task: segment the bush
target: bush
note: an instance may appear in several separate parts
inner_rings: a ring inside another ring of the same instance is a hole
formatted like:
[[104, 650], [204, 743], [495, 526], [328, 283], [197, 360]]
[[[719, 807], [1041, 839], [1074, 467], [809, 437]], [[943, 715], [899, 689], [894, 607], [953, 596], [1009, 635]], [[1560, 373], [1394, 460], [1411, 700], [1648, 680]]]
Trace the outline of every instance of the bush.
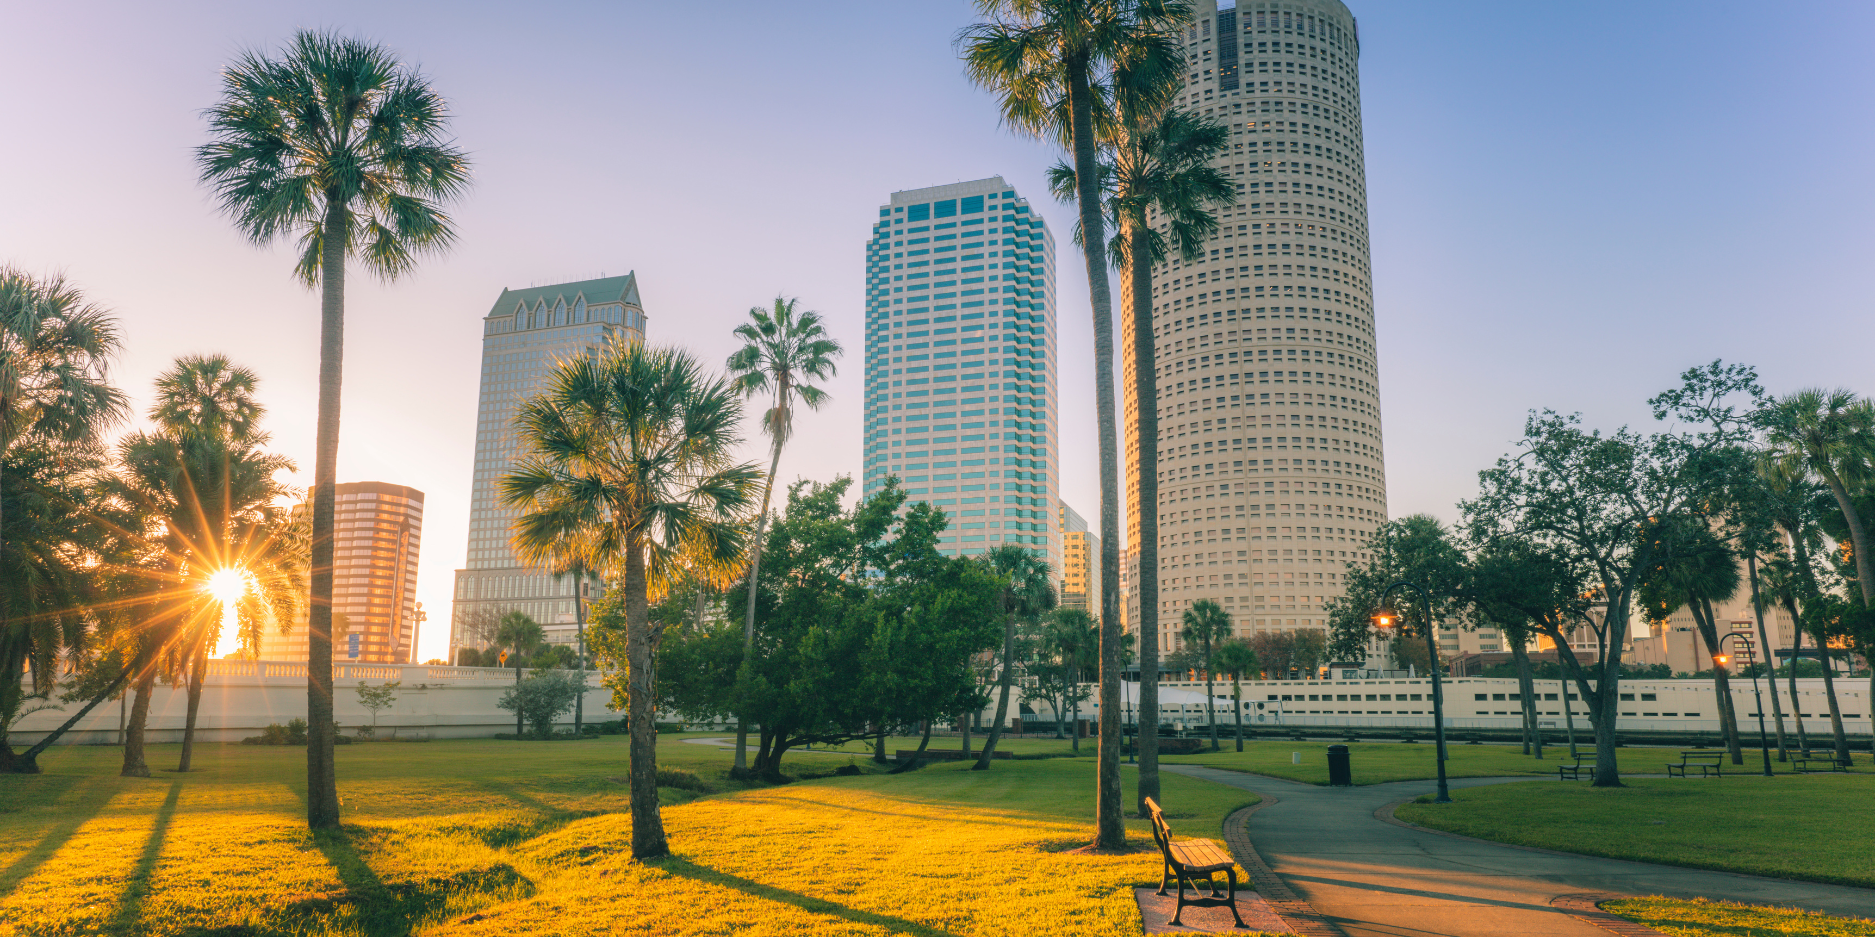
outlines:
[[578, 680], [569, 672], [561, 670], [550, 670], [534, 674], [507, 690], [497, 703], [499, 708], [512, 712], [519, 711], [520, 716], [531, 728], [534, 737], [544, 739], [552, 737], [554, 721], [572, 709], [581, 690]]
[[654, 725], [655, 731], [660, 734], [671, 734], [682, 733], [685, 729], [685, 724], [681, 722], [656, 722]]
[[702, 793], [706, 793], [712, 790], [709, 784], [689, 770], [674, 768], [660, 768], [657, 772], [657, 786], [679, 789]]
[[[244, 738], [241, 744], [256, 745], [290, 745], [305, 746], [308, 741], [308, 724], [304, 719], [296, 718], [283, 726], [277, 723], [271, 724], [264, 728], [261, 735]], [[350, 740], [341, 737], [338, 741], [343, 744]]]

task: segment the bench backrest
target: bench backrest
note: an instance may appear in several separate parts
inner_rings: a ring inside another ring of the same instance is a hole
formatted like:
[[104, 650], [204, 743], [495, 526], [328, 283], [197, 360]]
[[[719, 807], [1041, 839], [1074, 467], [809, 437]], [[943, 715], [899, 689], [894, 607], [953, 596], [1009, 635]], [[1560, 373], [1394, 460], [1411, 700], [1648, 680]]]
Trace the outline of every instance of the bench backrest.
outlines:
[[1162, 810], [1153, 798], [1145, 799], [1156, 845], [1165, 857], [1170, 861], [1170, 834], [1169, 827], [1164, 818]]
[[1683, 761], [1708, 760], [1708, 759], [1716, 761], [1722, 759], [1726, 753], [1722, 751], [1705, 751], [1682, 751]]

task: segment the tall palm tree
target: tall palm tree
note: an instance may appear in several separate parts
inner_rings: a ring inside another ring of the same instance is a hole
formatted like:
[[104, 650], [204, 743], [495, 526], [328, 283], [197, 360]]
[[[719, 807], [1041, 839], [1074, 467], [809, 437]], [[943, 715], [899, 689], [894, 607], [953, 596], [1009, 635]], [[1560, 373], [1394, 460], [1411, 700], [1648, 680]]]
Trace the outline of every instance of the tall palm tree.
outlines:
[[1231, 637], [1232, 623], [1229, 614], [1212, 599], [1200, 599], [1183, 613], [1181, 635], [1186, 645], [1198, 645], [1205, 671], [1207, 712], [1212, 751], [1218, 750], [1213, 683], [1216, 664], [1213, 658], [1214, 646]]
[[[1771, 589], [1793, 623], [1799, 643], [1805, 630], [1799, 602], [1808, 603], [1822, 594], [1816, 575], [1812, 552], [1822, 546], [1822, 534], [1812, 508], [1821, 493], [1814, 475], [1804, 466], [1771, 452], [1764, 453], [1757, 465], [1759, 479], [1766, 496], [1767, 507], [1790, 548], [1789, 557], [1775, 560], [1768, 571]], [[1848, 763], [1848, 743], [1834, 684], [1834, 669], [1830, 661], [1827, 636], [1820, 631], [1812, 636], [1817, 641], [1834, 743], [1839, 762]], [[1801, 737], [1801, 704], [1797, 696], [1796, 675], [1800, 658], [1792, 649], [1790, 686], [1793, 709], [1798, 715], [1798, 729]]]
[[412, 270], [417, 254], [444, 249], [454, 241], [453, 222], [440, 206], [466, 191], [468, 158], [446, 138], [447, 107], [421, 74], [383, 47], [327, 32], [300, 31], [277, 59], [251, 52], [223, 71], [221, 99], [207, 112], [213, 140], [196, 151], [202, 177], [242, 232], [257, 245], [297, 236], [301, 250], [295, 273], [304, 284], [321, 290], [319, 390], [311, 524], [311, 604], [308, 627], [308, 820], [312, 829], [337, 827], [339, 815], [333, 755], [331, 632], [336, 469], [339, 441], [346, 261], [352, 257], [387, 281]]
[[1098, 166], [1101, 141], [1111, 136], [1114, 117], [1110, 104], [1111, 73], [1119, 61], [1161, 59], [1182, 64], [1182, 49], [1168, 35], [1192, 18], [1186, 0], [977, 0], [985, 20], [959, 34], [967, 71], [975, 83], [997, 95], [1004, 123], [1017, 133], [1055, 143], [1070, 153], [1076, 172], [1076, 198], [1094, 331], [1097, 426], [1099, 445], [1102, 592], [1099, 618], [1103, 622], [1101, 698], [1102, 723], [1097, 792], [1097, 846], [1116, 849], [1124, 845], [1119, 763], [1120, 657], [1119, 480], [1112, 302]]
[[[1158, 433], [1152, 313], [1152, 272], [1175, 248], [1186, 261], [1195, 260], [1218, 227], [1213, 207], [1235, 201], [1235, 186], [1224, 172], [1208, 164], [1227, 150], [1230, 132], [1223, 125], [1168, 106], [1177, 74], [1170, 81], [1159, 56], [1146, 56], [1125, 63], [1116, 71], [1117, 133], [1106, 149], [1110, 162], [1102, 170], [1107, 215], [1117, 231], [1107, 250], [1127, 276], [1123, 313], [1135, 399], [1136, 471], [1131, 480], [1138, 505], [1138, 559], [1142, 573], [1135, 584], [1139, 603], [1140, 671], [1139, 811], [1148, 797], [1160, 802], [1156, 731], [1159, 639], [1157, 578], [1142, 571], [1157, 570]], [[1058, 165], [1051, 172], [1051, 186], [1058, 196], [1079, 187], [1071, 167]], [[1163, 233], [1153, 222], [1165, 222]]]
[[[88, 301], [81, 290], [61, 277], [37, 278], [15, 268], [0, 265], [0, 465], [21, 445], [52, 449], [95, 450], [104, 432], [121, 422], [127, 412], [125, 396], [109, 382], [109, 363], [120, 347], [117, 319], [102, 306]], [[63, 648], [62, 629], [45, 630], [15, 617], [28, 609], [11, 607], [26, 595], [8, 588], [0, 591], [0, 699], [8, 698], [18, 687], [27, 660], [51, 661]], [[56, 535], [57, 527], [21, 527], [7, 519], [4, 478], [0, 478], [0, 556], [53, 558], [54, 543], [33, 541]], [[29, 537], [29, 542], [10, 544], [8, 535]], [[51, 679], [52, 669], [35, 667], [35, 672]], [[51, 640], [59, 646], [34, 647], [41, 640]], [[21, 574], [34, 566], [8, 566]], [[0, 757], [11, 762], [10, 751]]]
[[1875, 480], [1875, 406], [1846, 389], [1806, 389], [1769, 403], [1759, 417], [1766, 429], [1766, 441], [1791, 466], [1801, 466], [1823, 481], [1834, 497], [1850, 535], [1856, 574], [1864, 606], [1875, 607], [1875, 561], [1871, 560], [1866, 527], [1854, 505], [1852, 489], [1859, 489]]
[[1223, 644], [1212, 656], [1213, 664], [1219, 671], [1230, 673], [1233, 683], [1233, 696], [1236, 732], [1236, 751], [1244, 751], [1243, 742], [1242, 721], [1243, 705], [1241, 691], [1241, 678], [1243, 674], [1255, 671], [1258, 665], [1256, 652], [1240, 640]]
[[674, 581], [699, 568], [721, 569], [739, 562], [761, 474], [757, 465], [731, 463], [743, 409], [731, 383], [706, 375], [694, 359], [681, 352], [616, 340], [561, 363], [542, 394], [524, 403], [515, 418], [525, 453], [519, 467], [499, 482], [503, 503], [518, 512], [511, 542], [524, 561], [552, 568], [579, 562], [623, 590], [627, 626], [628, 708], [633, 855], [640, 859], [667, 854], [668, 846], [657, 808], [650, 601]]
[[1661, 544], [1655, 552], [1667, 558], [1644, 583], [1639, 597], [1652, 621], [1661, 622], [1681, 605], [1689, 610], [1713, 660], [1712, 673], [1723, 735], [1734, 764], [1744, 764], [1735, 709], [1729, 689], [1729, 669], [1719, 658], [1726, 651], [1717, 628], [1713, 604], [1730, 600], [1738, 591], [1741, 582], [1735, 553], [1708, 529], [1703, 518], [1659, 524]]
[[1026, 548], [1006, 543], [982, 556], [981, 560], [1002, 582], [998, 606], [1004, 622], [1004, 639], [1000, 663], [998, 702], [995, 719], [983, 748], [972, 770], [987, 770], [1007, 719], [1016, 666], [1018, 623], [1034, 621], [1054, 607], [1056, 598], [1052, 584], [1052, 572], [1047, 563]]
[[[808, 380], [824, 381], [838, 374], [834, 360], [843, 352], [839, 343], [828, 336], [817, 311], [795, 311], [798, 300], [776, 296], [771, 309], [750, 308], [750, 321], [738, 326], [733, 333], [745, 343], [726, 362], [737, 390], [748, 396], [772, 391], [774, 403], [763, 415], [762, 426], [771, 440], [771, 457], [751, 546], [748, 576], [749, 587], [744, 630], [744, 662], [738, 673], [738, 684], [747, 685], [754, 648], [754, 618], [765, 523], [782, 451], [792, 434], [795, 402], [816, 410], [829, 399], [829, 394]], [[747, 721], [738, 713], [734, 772], [746, 772]]]

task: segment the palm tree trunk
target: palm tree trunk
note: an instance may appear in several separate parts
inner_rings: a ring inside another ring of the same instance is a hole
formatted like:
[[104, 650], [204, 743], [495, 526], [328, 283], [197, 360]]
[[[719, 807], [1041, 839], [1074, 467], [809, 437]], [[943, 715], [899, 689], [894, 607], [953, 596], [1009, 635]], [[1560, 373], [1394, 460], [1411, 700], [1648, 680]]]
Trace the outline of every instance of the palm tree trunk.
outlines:
[[1078, 646], [1072, 658], [1073, 663], [1071, 672], [1070, 695], [1072, 699], [1071, 722], [1071, 750], [1078, 755], [1080, 734], [1078, 708], [1080, 700], [1079, 693], [1079, 684], [1082, 678], [1082, 671], [1080, 665], [1080, 651]]
[[[751, 555], [746, 604], [743, 660], [738, 669], [738, 684], [745, 687], [752, 672], [753, 640], [753, 625], [765, 526], [784, 439], [777, 433], [772, 449], [771, 463], [751, 547]], [[747, 771], [747, 717], [738, 712], [737, 739], [732, 773], [739, 775]], [[787, 388], [783, 385], [781, 389], [783, 403], [777, 407], [785, 405]]]
[[[1802, 706], [1798, 692], [1797, 679], [1798, 665], [1801, 660], [1801, 644], [1804, 632], [1800, 622], [1794, 617], [1794, 607], [1786, 597], [1784, 601], [1788, 611], [1793, 615], [1793, 645], [1788, 683], [1792, 704], [1793, 721], [1799, 750], [1807, 750], [1809, 746], [1803, 722]], [[1773, 678], [1773, 692], [1775, 694], [1775, 682]]]
[[978, 760], [971, 770], [987, 770], [1006, 721], [1014, 676], [1013, 655], [1014, 651], [1015, 619], [1014, 614], [1006, 612], [1005, 637], [1002, 659], [1002, 668], [999, 680], [999, 699], [995, 719]]
[[1767, 674], [1774, 720], [1777, 746], [1777, 757], [1780, 762], [1787, 761], [1788, 757], [1783, 714], [1775, 682], [1775, 657], [1765, 624], [1760, 594], [1755, 550], [1747, 550], [1748, 575], [1751, 592], [1751, 600], [1760, 640], [1759, 644]]
[[1694, 616], [1699, 630], [1709, 650], [1709, 655], [1713, 660], [1713, 679], [1721, 724], [1722, 735], [1733, 764], [1743, 765], [1742, 749], [1739, 741], [1736, 719], [1729, 688], [1729, 674], [1726, 667], [1718, 663], [1717, 656], [1721, 651], [1715, 623], [1711, 617], [1709, 608], [1702, 610], [1703, 602], [1698, 599], [1690, 599], [1688, 604]]
[[312, 497], [310, 595], [308, 634], [308, 775], [307, 798], [309, 828], [334, 830], [340, 824], [336, 781], [333, 713], [332, 602], [337, 465], [341, 406], [345, 276], [344, 261], [351, 221], [346, 205], [335, 201], [328, 207], [323, 225], [320, 351], [316, 446]]
[[962, 750], [962, 757], [968, 758], [970, 754], [971, 715], [967, 713], [960, 716]]
[[1236, 750], [1239, 754], [1244, 751], [1243, 734], [1241, 686], [1240, 682], [1241, 674], [1233, 671], [1232, 675], [1233, 683], [1233, 707], [1235, 714], [1236, 742]]
[[515, 663], [516, 732], [515, 741], [525, 740], [523, 717], [523, 710], [519, 703], [522, 674], [521, 658], [517, 647], [514, 655]]
[[1875, 570], [1865, 548], [1867, 542], [1866, 531], [1850, 496], [1844, 485], [1834, 472], [1824, 472], [1823, 476], [1836, 500], [1850, 535], [1852, 553], [1857, 573], [1857, 579], [1865, 606], [1875, 606]]
[[134, 691], [135, 695], [125, 732], [123, 762], [120, 777], [149, 777], [151, 773], [145, 758], [145, 731], [156, 672], [154, 661], [140, 674]]
[[207, 635], [205, 631], [197, 637], [191, 656], [186, 721], [177, 771], [186, 773], [191, 770], [194, 738], [207, 663]]
[[[1842, 724], [1839, 703], [1834, 687], [1833, 668], [1826, 634], [1812, 634], [1817, 643], [1830, 713], [1833, 740], [1839, 762], [1849, 764], [1849, 753], [1845, 730]], [[1808, 550], [1801, 537], [1788, 530], [1798, 568], [1803, 576], [1808, 595], [1819, 595], [1820, 591], [1809, 557]], [[1786, 596], [1787, 608], [1800, 629], [1802, 621], [1793, 598]]]
[[913, 766], [921, 765], [932, 734], [932, 724], [931, 720], [925, 720], [920, 743], [911, 762]]
[[1138, 694], [1138, 814], [1146, 815], [1145, 798], [1161, 799], [1157, 744], [1159, 644], [1158, 614], [1159, 598], [1157, 463], [1158, 448], [1156, 377], [1148, 232], [1134, 220], [1127, 221], [1131, 376], [1135, 399], [1134, 413], [1136, 445], [1134, 460], [1138, 470], [1133, 474], [1138, 532], [1136, 538], [1139, 571], [1135, 583], [1140, 619], [1135, 623], [1140, 671]]
[[[1122, 637], [1118, 589], [1121, 573], [1119, 566], [1120, 494], [1116, 384], [1112, 366], [1115, 352], [1111, 287], [1107, 267], [1105, 223], [1093, 111], [1096, 99], [1090, 87], [1089, 63], [1084, 56], [1068, 60], [1069, 106], [1079, 214], [1095, 344], [1094, 356], [1100, 490], [1102, 663], [1101, 686], [1103, 721], [1097, 770], [1097, 847], [1120, 848], [1125, 840], [1120, 773], [1117, 712], [1120, 707], [1119, 645]], [[1114, 713], [1112, 734], [1105, 731], [1108, 713]]]
[[36, 762], [36, 757], [48, 748], [69, 731], [95, 708], [118, 691], [127, 681], [132, 671], [126, 668], [101, 692], [88, 701], [79, 711], [71, 716], [61, 725], [24, 752], [18, 755], [6, 769], [12, 773], [33, 774], [42, 773]]
[[1220, 750], [1217, 734], [1217, 726], [1215, 718], [1214, 691], [1214, 676], [1210, 668], [1211, 644], [1208, 638], [1203, 644], [1206, 660], [1207, 716], [1211, 746], [1211, 750], [1215, 752]]
[[630, 805], [632, 828], [632, 850], [634, 858], [643, 859], [666, 855], [669, 850], [659, 811], [656, 757], [657, 734], [654, 722], [651, 637], [648, 610], [645, 547], [640, 537], [634, 534], [628, 544], [624, 582], [627, 625], [628, 681], [628, 715], [630, 735]]

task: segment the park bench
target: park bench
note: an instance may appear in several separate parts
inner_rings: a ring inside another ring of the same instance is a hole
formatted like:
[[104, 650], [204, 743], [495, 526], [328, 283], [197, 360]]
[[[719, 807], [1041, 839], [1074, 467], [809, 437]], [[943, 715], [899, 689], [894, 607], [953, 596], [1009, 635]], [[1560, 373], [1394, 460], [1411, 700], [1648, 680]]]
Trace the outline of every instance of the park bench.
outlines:
[[1669, 777], [1675, 776], [1686, 777], [1689, 769], [1696, 768], [1701, 771], [1701, 776], [1722, 776], [1722, 761], [1726, 754], [1723, 750], [1695, 750], [1681, 752], [1681, 762], [1667, 764], [1667, 772]]
[[1572, 779], [1579, 780], [1586, 776], [1592, 779], [1596, 768], [1597, 756], [1592, 754], [1589, 755], [1575, 755], [1573, 764], [1558, 764], [1559, 780], [1565, 780]]
[[[1235, 895], [1236, 881], [1234, 859], [1222, 848], [1209, 840], [1192, 840], [1174, 843], [1162, 810], [1153, 798], [1145, 799], [1153, 829], [1153, 834], [1164, 864], [1161, 884], [1157, 894], [1163, 896], [1166, 885], [1175, 880], [1178, 888], [1176, 909], [1171, 924], [1180, 925], [1183, 907], [1229, 907], [1238, 927], [1245, 927], [1237, 908]], [[1228, 878], [1227, 896], [1218, 895], [1214, 875], [1222, 871]], [[1205, 891], [1200, 893], [1194, 876], [1203, 876]], [[1193, 897], [1186, 897], [1187, 884], [1191, 889]]]
[[1826, 749], [1805, 749], [1792, 753], [1791, 761], [1797, 773], [1810, 773], [1809, 763], [1819, 762], [1827, 765], [1830, 771], [1845, 771], [1847, 766], [1837, 757], [1836, 751], [1832, 748]]

